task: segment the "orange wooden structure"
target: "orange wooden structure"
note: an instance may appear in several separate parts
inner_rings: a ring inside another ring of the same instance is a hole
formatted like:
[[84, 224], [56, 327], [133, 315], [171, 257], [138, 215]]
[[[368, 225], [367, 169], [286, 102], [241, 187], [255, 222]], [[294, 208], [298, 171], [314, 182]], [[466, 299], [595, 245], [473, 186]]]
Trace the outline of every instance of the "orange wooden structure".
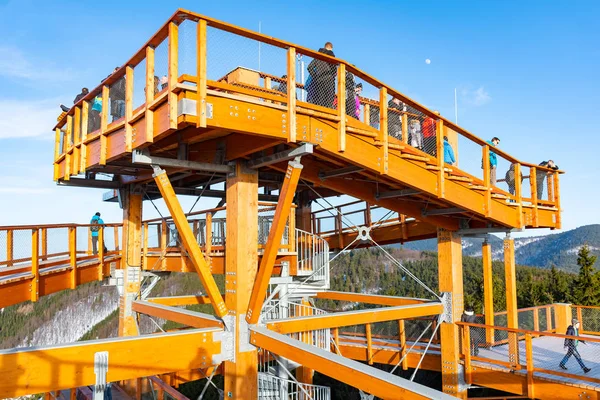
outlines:
[[[101, 374], [93, 369], [95, 353], [109, 351], [108, 370], [102, 380], [124, 382], [124, 388], [141, 396], [139, 378], [151, 376], [164, 389], [192, 379], [223, 373], [225, 398], [260, 399], [264, 382], [285, 382], [309, 399], [327, 391], [312, 384], [312, 371], [318, 371], [381, 398], [466, 398], [470, 383], [533, 397], [550, 390], [538, 387], [531, 351], [538, 330], [518, 330], [513, 239], [506, 238], [507, 326], [494, 327], [491, 286], [491, 250], [484, 244], [487, 340], [495, 343], [494, 330], [507, 332], [509, 360], [504, 364], [514, 369], [526, 362], [527, 376], [491, 373], [459, 345], [470, 342], [468, 329], [459, 322], [463, 304], [461, 235], [476, 235], [532, 228], [561, 227], [559, 175], [563, 173], [517, 159], [342, 60], [181, 9], [130, 59], [60, 118], [55, 128], [54, 178], [59, 184], [110, 189], [124, 210], [123, 224], [104, 226], [100, 231], [101, 243], [114, 228], [115, 250], [95, 256], [77, 244], [89, 229], [86, 225], [0, 227], [6, 238], [6, 261], [0, 261], [0, 308], [113, 276], [120, 292], [120, 338], [57, 347], [0, 352], [0, 398], [93, 385]], [[396, 243], [438, 237], [440, 285], [432, 301], [329, 291], [329, 250]], [[143, 281], [149, 272], [197, 272], [205, 294], [172, 298], [142, 298]], [[315, 104], [303, 78], [309, 61], [331, 66], [336, 72], [336, 107]], [[385, 363], [443, 372], [443, 394], [375, 368], [372, 363]], [[530, 186], [516, 179], [510, 193], [491, 181], [488, 159], [492, 150], [517, 176], [529, 169]], [[140, 335], [135, 315], [144, 314], [179, 322], [190, 328], [176, 332]], [[378, 305], [375, 309], [324, 314], [309, 304], [310, 297]], [[185, 215], [177, 195], [221, 197], [224, 206]], [[405, 334], [406, 324], [435, 316], [436, 339], [421, 343]], [[244, 64], [240, 46], [260, 44], [265, 48], [265, 72]], [[412, 145], [415, 133], [408, 127], [426, 121], [435, 125], [433, 149]], [[358, 97], [362, 115], [348, 115], [349, 75], [372, 89]], [[142, 220], [142, 201], [163, 198], [171, 215], [157, 220]], [[390, 322], [399, 330], [397, 349], [372, 331], [375, 324]], [[14, 255], [14, 233], [19, 231], [31, 232], [31, 253], [24, 257]], [[50, 250], [45, 244], [48, 230], [67, 228], [66, 249]], [[447, 165], [442, 158], [445, 135], [461, 154], [461, 165]], [[176, 308], [193, 304], [212, 304], [212, 315]], [[348, 195], [357, 201], [332, 205], [326, 197]], [[520, 334], [524, 334], [527, 350], [526, 361], [519, 357]], [[344, 332], [346, 326], [365, 326], [364, 336]], [[324, 199], [329, 205], [313, 211], [310, 205]], [[392, 98], [399, 99], [404, 108], [387, 107]], [[218, 287], [214, 275], [224, 275], [224, 288]], [[399, 121], [401, 131], [390, 129], [390, 119]], [[113, 174], [113, 180], [100, 179], [100, 174]], [[284, 375], [298, 367], [296, 378]], [[541, 173], [546, 196], [538, 184]], [[286, 301], [293, 297], [303, 298], [300, 303]], [[273, 361], [280, 375], [272, 375]], [[417, 352], [409, 351], [411, 339]]]

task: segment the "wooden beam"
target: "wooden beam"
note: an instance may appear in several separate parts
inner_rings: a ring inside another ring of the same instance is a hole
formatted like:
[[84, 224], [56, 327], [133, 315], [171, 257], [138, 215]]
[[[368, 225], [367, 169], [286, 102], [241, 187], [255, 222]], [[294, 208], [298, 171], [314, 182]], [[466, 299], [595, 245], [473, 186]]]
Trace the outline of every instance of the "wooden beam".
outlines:
[[0, 398], [10, 398], [59, 390], [65, 390], [82, 386], [94, 385], [96, 381], [94, 369], [94, 353], [107, 350], [110, 354], [107, 381], [112, 382], [190, 369], [210, 367], [220, 361], [221, 343], [214, 334], [221, 330], [212, 328], [160, 334], [131, 338], [121, 338], [82, 342], [71, 344], [30, 349], [25, 348], [0, 351], [0, 394]]
[[260, 318], [260, 314], [274, 266], [274, 263], [278, 253], [287, 222], [289, 217], [292, 204], [301, 172], [303, 167], [299, 162], [293, 161], [289, 161], [287, 171], [276, 208], [268, 238], [251, 294], [246, 319], [250, 324], [256, 324]]
[[150, 104], [153, 102], [155, 94], [154, 92], [158, 82], [155, 82], [155, 48], [152, 46], [146, 46], [146, 68], [145, 113], [145, 130], [146, 134], [145, 141], [151, 143], [154, 141], [154, 111], [150, 108]]
[[[506, 295], [507, 327], [510, 328], [518, 329], [518, 310], [517, 299], [516, 276], [516, 270], [514, 240], [508, 235], [504, 241], [504, 253], [505, 275]], [[519, 364], [519, 352], [518, 337], [517, 333], [508, 332], [509, 346], [509, 362], [515, 366]]]
[[268, 321], [267, 326], [269, 329], [283, 334], [333, 328], [338, 327], [358, 325], [412, 318], [437, 315], [444, 311], [441, 303], [433, 302], [431, 303], [407, 305], [382, 308], [353, 311], [332, 313], [320, 316], [312, 316], [298, 317], [273, 321]]
[[380, 125], [379, 138], [383, 145], [381, 148], [381, 154], [380, 167], [379, 171], [383, 174], [387, 174], [389, 166], [389, 143], [388, 120], [388, 101], [387, 99], [388, 95], [386, 87], [381, 87], [380, 92]]
[[169, 306], [182, 306], [187, 305], [206, 304], [210, 304], [210, 298], [207, 296], [171, 296], [169, 297], [164, 297], [146, 298], [147, 302]]
[[132, 307], [133, 311], [155, 317], [179, 323], [188, 326], [196, 328], [208, 328], [212, 327], [223, 328], [223, 324], [222, 321], [211, 315], [174, 307], [141, 300], [133, 301]]
[[315, 297], [321, 299], [325, 299], [370, 304], [392, 306], [396, 306], [418, 304], [429, 303], [432, 300], [413, 298], [367, 294], [357, 293], [353, 293], [334, 291], [318, 292]]
[[221, 318], [227, 314], [228, 310], [222, 297], [204, 256], [198, 245], [188, 221], [174, 191], [166, 172], [160, 168], [156, 168], [154, 176], [155, 181], [168, 208], [179, 233], [180, 238], [202, 282], [203, 286], [211, 300], [214, 309], [217, 316]]
[[317, 371], [328, 376], [381, 398], [390, 399], [452, 399], [452, 397], [427, 387], [385, 372], [380, 370], [301, 342], [271, 331], [263, 327], [253, 326], [251, 330], [251, 343], [255, 345]]
[[39, 277], [40, 279], [39, 270], [40, 265], [39, 248], [39, 229], [32, 229], [32, 243], [31, 266], [32, 281], [31, 288], [31, 301], [36, 302], [39, 298]]

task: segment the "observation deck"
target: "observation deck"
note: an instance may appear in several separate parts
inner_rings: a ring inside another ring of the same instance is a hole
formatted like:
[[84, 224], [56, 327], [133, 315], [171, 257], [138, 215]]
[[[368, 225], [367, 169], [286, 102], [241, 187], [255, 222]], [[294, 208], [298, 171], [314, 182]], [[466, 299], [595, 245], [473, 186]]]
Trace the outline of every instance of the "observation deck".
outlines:
[[[550, 369], [541, 357], [543, 339], [555, 346], [572, 311], [581, 319], [581, 309], [563, 305], [546, 306], [545, 329], [536, 308], [531, 328], [521, 326], [517, 306], [513, 230], [561, 227], [559, 171], [521, 161], [341, 59], [183, 10], [178, 10], [139, 51], [60, 117], [55, 127], [54, 179], [58, 184], [105, 189], [105, 200], [118, 202], [124, 211], [123, 223], [102, 225], [98, 239], [111, 250], [91, 254], [90, 225], [0, 227], [0, 242], [7, 257], [0, 260], [0, 307], [10, 306], [94, 281], [115, 285], [120, 295], [119, 338], [55, 346], [0, 351], [0, 398], [70, 390], [70, 396], [102, 396], [106, 382], [119, 382], [120, 393], [138, 397], [150, 391], [184, 400], [173, 388], [184, 382], [222, 374], [227, 399], [329, 399], [329, 388], [312, 384], [314, 370], [360, 389], [365, 398], [466, 398], [470, 387], [490, 387], [533, 398], [554, 398], [559, 395], [598, 397], [596, 375], [583, 378]], [[330, 263], [347, 249], [377, 246], [390, 263], [426, 291], [428, 299], [330, 291]], [[463, 306], [461, 235], [480, 236], [495, 232], [508, 233], [504, 243], [506, 312], [494, 313], [490, 243], [482, 245], [485, 306], [484, 325], [460, 323]], [[438, 288], [431, 289], [382, 246], [426, 238], [438, 238]], [[197, 273], [203, 286], [202, 294], [151, 298], [149, 292], [162, 275], [175, 272]], [[443, 393], [374, 367], [376, 362], [406, 369], [441, 371]], [[187, 327], [173, 332], [142, 332], [137, 322], [139, 314], [177, 322]], [[177, 196], [220, 197], [220, 203], [215, 209], [184, 213]], [[142, 219], [142, 201], [164, 200], [171, 214], [154, 220]], [[209, 303], [211, 314], [177, 307]], [[471, 332], [477, 332], [479, 356], [471, 355]], [[449, 144], [456, 160], [449, 165], [442, 155]], [[341, 306], [333, 311], [317, 307], [323, 300]], [[495, 180], [510, 170], [520, 179]]]

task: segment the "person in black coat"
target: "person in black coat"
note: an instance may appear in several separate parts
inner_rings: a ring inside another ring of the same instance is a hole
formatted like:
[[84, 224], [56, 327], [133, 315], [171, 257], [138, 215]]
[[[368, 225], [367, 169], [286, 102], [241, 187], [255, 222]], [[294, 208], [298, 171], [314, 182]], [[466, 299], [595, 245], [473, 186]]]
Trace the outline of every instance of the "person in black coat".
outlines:
[[[317, 105], [329, 108], [333, 107], [334, 100], [336, 92], [335, 82], [337, 73], [337, 67], [335, 64], [316, 59], [312, 59], [307, 68], [310, 75], [310, 83], [307, 89], [308, 101]], [[327, 42], [324, 48], [320, 48], [317, 52], [334, 57], [333, 46], [330, 42]]]
[[[560, 368], [567, 370], [566, 363], [572, 355], [577, 361], [584, 372], [584, 373], [588, 373], [591, 369], [586, 366], [583, 362], [577, 348], [579, 342], [586, 344], [584, 341], [576, 339], [569, 338], [565, 338], [564, 342], [564, 346], [567, 351], [565, 356], [559, 364]], [[566, 335], [573, 336], [579, 336], [579, 321], [576, 319], [572, 319], [572, 324], [567, 328]]]
[[394, 98], [388, 102], [388, 134], [402, 141], [402, 114], [404, 110], [404, 105], [398, 98]]

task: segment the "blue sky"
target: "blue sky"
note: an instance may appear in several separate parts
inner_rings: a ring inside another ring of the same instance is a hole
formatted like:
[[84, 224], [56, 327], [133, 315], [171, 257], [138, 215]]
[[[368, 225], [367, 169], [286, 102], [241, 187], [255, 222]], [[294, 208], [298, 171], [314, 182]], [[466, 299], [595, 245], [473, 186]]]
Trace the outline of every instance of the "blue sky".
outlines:
[[[70, 104], [82, 86], [93, 87], [115, 67], [124, 63], [179, 6], [256, 31], [261, 20], [263, 33], [315, 49], [327, 41], [333, 42], [335, 54], [453, 120], [454, 113], [454, 88], [458, 88], [459, 124], [482, 138], [501, 137], [501, 147], [521, 160], [538, 163], [551, 157], [568, 173], [561, 180], [564, 229], [600, 222], [597, 199], [600, 195], [600, 165], [597, 161], [600, 144], [600, 129], [596, 119], [600, 102], [600, 85], [597, 75], [600, 70], [600, 29], [595, 18], [600, 11], [599, 2], [515, 1], [492, 2], [472, 1], [387, 1], [369, 3], [352, 1], [254, 2], [146, 1], [108, 2], [0, 0], [0, 181], [0, 225], [88, 221], [93, 212], [100, 210], [107, 221], [120, 221], [122, 213], [114, 203], [101, 203], [101, 190], [56, 187], [52, 181], [53, 127], [60, 103]], [[148, 216], [155, 215], [150, 205], [144, 205]], [[184, 207], [195, 200], [185, 199]]]

